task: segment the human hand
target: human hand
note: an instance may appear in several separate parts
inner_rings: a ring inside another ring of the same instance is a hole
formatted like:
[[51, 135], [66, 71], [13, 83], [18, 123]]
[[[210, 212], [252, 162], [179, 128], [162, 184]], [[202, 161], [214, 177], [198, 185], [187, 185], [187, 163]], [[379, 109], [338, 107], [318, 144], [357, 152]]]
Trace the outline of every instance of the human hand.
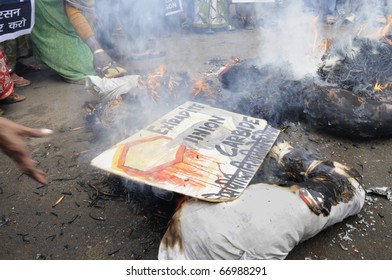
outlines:
[[107, 66], [111, 64], [112, 60], [108, 54], [102, 49], [97, 49], [99, 50], [94, 51], [93, 56], [93, 63], [95, 70], [99, 73], [97, 74], [102, 74], [102, 72], [105, 68]]
[[45, 185], [48, 183], [45, 177], [44, 172], [36, 167], [36, 162], [32, 160], [28, 152], [27, 146], [26, 142], [24, 138], [31, 137], [40, 137], [47, 136], [53, 133], [53, 131], [48, 129], [34, 129], [23, 126], [16, 123], [7, 119], [0, 117], [0, 149], [7, 155], [15, 161], [21, 171], [23, 172], [40, 183]]

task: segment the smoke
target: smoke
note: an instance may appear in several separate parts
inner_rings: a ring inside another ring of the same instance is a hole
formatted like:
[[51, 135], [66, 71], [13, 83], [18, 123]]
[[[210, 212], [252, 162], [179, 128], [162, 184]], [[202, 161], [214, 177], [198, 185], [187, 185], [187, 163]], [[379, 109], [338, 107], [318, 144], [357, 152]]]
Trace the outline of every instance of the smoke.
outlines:
[[[285, 109], [282, 101], [292, 96], [292, 88], [300, 90], [298, 84], [289, 81], [313, 82], [318, 83], [331, 82], [339, 86], [339, 73], [334, 70], [343, 64], [365, 56], [367, 52], [377, 55], [380, 51], [379, 44], [385, 43], [381, 38], [380, 31], [386, 24], [386, 9], [384, 1], [376, 0], [338, 1], [334, 12], [335, 24], [325, 24], [326, 10], [325, 1], [311, 1], [301, 0], [279, 1], [272, 3], [256, 4], [256, 14], [262, 15], [259, 31], [260, 41], [254, 52], [260, 59], [254, 64], [262, 69], [248, 71], [248, 76], [231, 78], [227, 81], [226, 88], [239, 94], [234, 96], [223, 92], [223, 98], [216, 102], [223, 104], [222, 108], [242, 112], [263, 111], [270, 107], [277, 111]], [[117, 37], [114, 46], [124, 61], [131, 61], [131, 73], [139, 74], [130, 59], [133, 54], [148, 49], [157, 49], [153, 43], [155, 39], [180, 30], [182, 24], [192, 25], [192, 17], [197, 16], [194, 11], [199, 11], [201, 1], [182, 1], [184, 12], [170, 16], [165, 16], [165, 1], [157, 0], [144, 1], [140, 0], [128, 1], [123, 0], [111, 1], [97, 0], [98, 12], [103, 14], [101, 19], [107, 19], [105, 24], [113, 30], [117, 27], [121, 27], [121, 37]], [[120, 131], [131, 125], [138, 128], [144, 127], [137, 120], [153, 120], [191, 97], [188, 92], [192, 79], [180, 77], [177, 81], [183, 84], [176, 90], [185, 94], [183, 99], [175, 100], [171, 94], [161, 94], [157, 103], [150, 102], [151, 97], [145, 94], [139, 95], [136, 105], [133, 99], [125, 110], [131, 115], [138, 111], [137, 117], [132, 116], [132, 121], [122, 118]], [[193, 46], [192, 34], [183, 32], [181, 36], [181, 43], [170, 44], [171, 52], [175, 52], [179, 56], [171, 56], [172, 60], [163, 59], [159, 62], [170, 66], [176, 64], [174, 68], [192, 70], [199, 61], [192, 60], [207, 49]], [[292, 108], [298, 111], [300, 98], [296, 96], [288, 99], [293, 101]], [[152, 63], [147, 59], [143, 64], [143, 70], [152, 69]], [[234, 49], [225, 49], [222, 53], [227, 56], [235, 55]], [[230, 33], [234, 36], [242, 36], [242, 31]], [[235, 16], [234, 3], [231, 7], [231, 17]], [[366, 50], [364, 53], [362, 39], [366, 39]], [[119, 111], [116, 107], [112, 112], [115, 116]], [[278, 123], [281, 119], [282, 113], [274, 122]], [[275, 113], [262, 114], [267, 118]], [[168, 45], [159, 45], [158, 49], [168, 47]], [[367, 84], [364, 88], [368, 88], [370, 83], [361, 77]], [[203, 41], [210, 40], [207, 34]], [[349, 78], [348, 83], [357, 77]], [[272, 7], [273, 14], [267, 10]], [[337, 75], [329, 75], [332, 71]], [[368, 65], [362, 64], [361, 69]]]
[[[384, 15], [382, 3], [378, 1], [345, 1], [338, 5], [335, 16], [336, 20], [335, 25], [327, 25], [323, 22], [325, 14], [320, 6], [309, 6], [301, 0], [293, 0], [276, 7], [274, 13], [264, 15], [275, 19], [265, 21], [260, 30], [260, 47], [254, 51], [261, 58], [255, 65], [252, 60], [249, 65], [235, 66], [221, 78], [224, 86], [230, 93], [223, 92], [222, 97], [213, 105], [232, 111], [265, 119], [272, 125], [278, 127], [287, 120], [296, 122], [306, 119], [304, 111], [304, 92], [314, 92], [314, 87], [308, 86], [320, 82], [319, 71], [321, 65], [326, 72], [332, 70], [348, 58], [354, 60], [362, 50], [356, 39], [360, 37], [368, 38], [378, 43], [380, 38], [380, 26], [387, 24], [380, 21]], [[120, 1], [116, 2], [99, 0], [101, 11], [117, 10], [123, 34], [115, 46], [126, 58], [136, 52], [151, 48], [151, 40], [164, 34], [170, 26], [164, 14], [162, 0], [150, 0]], [[120, 104], [99, 104], [90, 119], [93, 123], [99, 116], [98, 125], [103, 119], [108, 121], [103, 132], [111, 144], [115, 144], [141, 129], [171, 109], [182, 103], [183, 99], [176, 100], [171, 95], [166, 100], [163, 92], [157, 103], [151, 102], [151, 97], [140, 91]], [[190, 85], [190, 79], [180, 77], [178, 81], [183, 82], [176, 92], [187, 92]], [[169, 200], [172, 194], [152, 188], [151, 192], [158, 197]], [[138, 191], [147, 190], [145, 186], [127, 182], [123, 182], [129, 189]], [[191, 69], [193, 61], [187, 57], [179, 56], [182, 64], [187, 64]], [[327, 52], [321, 47], [327, 38], [332, 44]], [[177, 20], [169, 23], [180, 24], [181, 17], [172, 17]], [[196, 48], [200, 45], [193, 46], [191, 40], [186, 48]], [[115, 29], [117, 22], [110, 18], [111, 24]], [[206, 48], [194, 51], [207, 52]], [[240, 31], [231, 34], [242, 35]], [[181, 47], [173, 43], [171, 47]], [[192, 39], [191, 34], [182, 34], [188, 36]]]
[[95, 0], [95, 6], [99, 24], [98, 29], [100, 33], [100, 41], [105, 44], [109, 40], [113, 41], [113, 34], [116, 33], [116, 29], [120, 28], [117, 33], [118, 36], [114, 38], [115, 42], [111, 42], [109, 45], [115, 45], [116, 50], [123, 55], [129, 55], [133, 53], [141, 52], [149, 47], [150, 40], [155, 36], [162, 34], [164, 27], [164, 11], [162, 1], [158, 0], [147, 0], [149, 1], [135, 0], [130, 1], [124, 0], [109, 1], [103, 0]]
[[[266, 25], [260, 30], [261, 42], [259, 52], [262, 64], [270, 64], [284, 68], [291, 67], [294, 77], [300, 79], [308, 75], [316, 75], [319, 67], [324, 63], [326, 67], [332, 68], [348, 57], [352, 59], [359, 53], [359, 45], [354, 41], [361, 37], [379, 43], [382, 30], [387, 24], [386, 13], [390, 7], [382, 0], [355, 0], [338, 1], [334, 13], [335, 21], [334, 25], [327, 25], [325, 21], [328, 11], [325, 1], [292, 0], [294, 1], [286, 1], [278, 7], [273, 15], [277, 19], [271, 24]], [[326, 39], [334, 42], [326, 54], [322, 46]]]
[[275, 14], [276, 18], [272, 25], [270, 24], [261, 29], [261, 43], [259, 51], [262, 64], [272, 64], [278, 67], [286, 68], [291, 67], [294, 76], [299, 79], [309, 74], [315, 74], [317, 69], [317, 61], [321, 60], [320, 54], [317, 50], [318, 47], [315, 38], [319, 32], [319, 27], [317, 23], [317, 15], [311, 12], [305, 10], [301, 0], [289, 1], [285, 6], [278, 8]]
[[[267, 3], [258, 4], [257, 12], [264, 12], [263, 19], [264, 24], [259, 28], [260, 44], [254, 53], [260, 58], [257, 64], [261, 69], [249, 69], [248, 75], [238, 78], [230, 76], [225, 87], [230, 91], [236, 91], [236, 95], [223, 93], [223, 98], [215, 103], [220, 103], [222, 108], [253, 115], [256, 110], [261, 116], [278, 123], [283, 119], [282, 106], [291, 107], [290, 114], [293, 112], [301, 118], [301, 96], [292, 94], [293, 90], [301, 91], [304, 87], [293, 81], [300, 81], [307, 84], [329, 82], [320, 77], [320, 70], [331, 71], [349, 59], [353, 60], [364, 54], [361, 50], [361, 43], [358, 38], [375, 41], [372, 53], [377, 53], [380, 42], [385, 43], [381, 38], [380, 29], [386, 25], [384, 1], [373, 0], [369, 1], [339, 1], [335, 11], [335, 25], [326, 25], [324, 21], [326, 15], [321, 1], [289, 0], [276, 2], [272, 13], [266, 12]], [[183, 1], [184, 12], [166, 18], [163, 0], [106, 1], [97, 0], [98, 5], [101, 5], [99, 11], [106, 15], [111, 10], [117, 17], [109, 16], [107, 21], [113, 29], [120, 23], [122, 37], [117, 40], [114, 46], [126, 59], [136, 52], [147, 49], [156, 49], [152, 42], [155, 38], [164, 36], [166, 32], [179, 31], [181, 24], [190, 19], [196, 10], [195, 6], [188, 4], [194, 1]], [[166, 99], [161, 95], [157, 103], [150, 102], [150, 95], [139, 95], [138, 101], [132, 100], [121, 117], [121, 126], [117, 131], [140, 129], [149, 121], [157, 118], [185, 100], [170, 96]], [[191, 69], [196, 62], [190, 57], [196, 57], [195, 53], [209, 52], [214, 50], [200, 48], [201, 43], [193, 45], [194, 36], [184, 33], [180, 36], [189, 37], [189, 41], [181, 46], [189, 50], [180, 52], [181, 44], [170, 43], [171, 51], [179, 55], [174, 58], [176, 63], [186, 64], [187, 69]], [[183, 81], [182, 86], [175, 91], [187, 94], [191, 81], [189, 77], [185, 79], [180, 77], [177, 81]], [[114, 107], [112, 119], [115, 125], [120, 111]], [[329, 39], [332, 44], [327, 51], [321, 46]], [[145, 71], [150, 65], [148, 60], [142, 63]], [[240, 38], [242, 31], [230, 33]], [[175, 62], [164, 59], [160, 62], [168, 64]], [[368, 50], [373, 44], [366, 44]], [[239, 68], [236, 72], [240, 72], [245, 68]], [[291, 100], [290, 105], [287, 100]]]
[[325, 24], [326, 14], [323, 6], [309, 6], [310, 1], [294, 0], [287, 3], [281, 7], [276, 8], [276, 13], [267, 15], [276, 18], [264, 25], [260, 30], [261, 42], [257, 64], [252, 61], [233, 68], [221, 78], [223, 86], [230, 92], [234, 93], [224, 100], [225, 106], [237, 112], [263, 118], [273, 125], [279, 126], [288, 121], [298, 121], [308, 118], [308, 114], [304, 110], [305, 105], [304, 100], [308, 94], [313, 95], [317, 100], [320, 89], [333, 87], [346, 89], [361, 97], [364, 103], [367, 97], [375, 98], [373, 88], [376, 82], [380, 83], [384, 88], [384, 94], [377, 93], [377, 98], [391, 99], [385, 96], [391, 92], [391, 78], [392, 68], [389, 61], [392, 54], [392, 46], [388, 44], [386, 38], [391, 35], [383, 33], [387, 25], [386, 14], [390, 12], [383, 1], [350, 1], [338, 2], [335, 12], [335, 24]]

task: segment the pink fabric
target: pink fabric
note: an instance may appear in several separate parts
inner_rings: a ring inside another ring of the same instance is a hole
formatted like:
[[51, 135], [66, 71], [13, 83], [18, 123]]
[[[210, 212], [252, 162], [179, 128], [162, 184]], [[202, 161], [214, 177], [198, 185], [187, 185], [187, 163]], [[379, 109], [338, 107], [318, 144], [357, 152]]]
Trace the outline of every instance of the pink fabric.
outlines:
[[14, 84], [12, 79], [10, 75], [9, 68], [8, 69], [6, 58], [3, 51], [1, 49], [0, 51], [0, 100], [2, 100], [6, 98], [12, 94], [14, 89]]

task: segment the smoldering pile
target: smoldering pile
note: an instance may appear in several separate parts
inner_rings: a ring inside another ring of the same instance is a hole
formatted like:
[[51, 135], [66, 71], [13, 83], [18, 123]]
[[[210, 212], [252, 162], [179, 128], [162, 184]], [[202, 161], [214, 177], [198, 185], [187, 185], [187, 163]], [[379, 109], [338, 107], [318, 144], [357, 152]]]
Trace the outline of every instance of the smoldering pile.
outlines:
[[226, 109], [243, 114], [265, 119], [273, 126], [279, 126], [283, 124], [287, 121], [298, 121], [303, 120], [305, 116], [303, 112], [304, 103], [302, 94], [307, 84], [312, 84], [313, 79], [311, 78], [300, 80], [295, 80], [292, 75], [289, 65], [285, 69], [271, 65], [260, 65], [258, 61], [254, 60], [246, 60], [238, 64], [232, 66], [228, 69], [219, 77], [223, 87], [227, 92], [221, 95], [220, 105]]
[[174, 108], [189, 100], [193, 100], [197, 101], [204, 100], [217, 99], [209, 87], [208, 81], [202, 80], [193, 81], [186, 72], [169, 72], [164, 64], [160, 67], [148, 73], [140, 75], [132, 75], [114, 79], [110, 79], [95, 77], [88, 77], [86, 83], [86, 88], [98, 96], [98, 101], [86, 104], [87, 113], [86, 120], [87, 126], [93, 131], [101, 135], [110, 135], [114, 143], [127, 137], [145, 126]]
[[[340, 60], [336, 61], [333, 66], [328, 68], [325, 63], [319, 68], [318, 75], [294, 79], [289, 65], [284, 69], [270, 65], [263, 65], [259, 62], [249, 62], [233, 66], [221, 76], [221, 81], [224, 87], [234, 95], [238, 95], [238, 101], [233, 109], [238, 112], [264, 118], [278, 127], [289, 121], [305, 121], [316, 128], [343, 136], [362, 138], [384, 137], [392, 135], [392, 107], [391, 90], [392, 66], [389, 61], [392, 54], [392, 47], [383, 40], [357, 39], [354, 44], [355, 54], [342, 55]], [[324, 57], [324, 62], [328, 60], [328, 53]]]
[[356, 38], [352, 43], [350, 56], [346, 53], [340, 54], [340, 58], [334, 64], [332, 68], [328, 68], [326, 65], [331, 56], [336, 58], [335, 52], [333, 47], [324, 57], [324, 63], [319, 69], [318, 73], [321, 79], [325, 80], [329, 84], [335, 85], [340, 88], [354, 92], [358, 96], [369, 99], [377, 99], [381, 101], [391, 101], [391, 91], [390, 84], [392, 81], [392, 65], [390, 62], [392, 55], [392, 45], [385, 40], [372, 40], [364, 38]]

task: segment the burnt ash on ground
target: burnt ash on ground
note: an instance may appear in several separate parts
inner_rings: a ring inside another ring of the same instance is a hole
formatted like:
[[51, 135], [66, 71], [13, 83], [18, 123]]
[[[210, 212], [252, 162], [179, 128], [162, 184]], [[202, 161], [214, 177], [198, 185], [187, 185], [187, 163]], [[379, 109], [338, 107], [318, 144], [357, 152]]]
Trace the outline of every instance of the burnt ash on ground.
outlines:
[[[391, 92], [389, 84], [392, 82], [392, 65], [390, 62], [392, 55], [392, 46], [384, 40], [357, 39], [353, 41], [353, 55], [349, 55], [342, 53], [339, 55], [343, 58], [331, 69], [326, 69], [324, 65], [320, 67], [318, 73], [321, 79], [330, 84], [346, 90], [352, 91], [357, 95], [366, 98], [391, 101]], [[376, 82], [386, 89], [375, 92], [375, 87]], [[327, 60], [330, 54], [326, 54], [323, 60]], [[335, 51], [332, 46], [331, 53]]]

